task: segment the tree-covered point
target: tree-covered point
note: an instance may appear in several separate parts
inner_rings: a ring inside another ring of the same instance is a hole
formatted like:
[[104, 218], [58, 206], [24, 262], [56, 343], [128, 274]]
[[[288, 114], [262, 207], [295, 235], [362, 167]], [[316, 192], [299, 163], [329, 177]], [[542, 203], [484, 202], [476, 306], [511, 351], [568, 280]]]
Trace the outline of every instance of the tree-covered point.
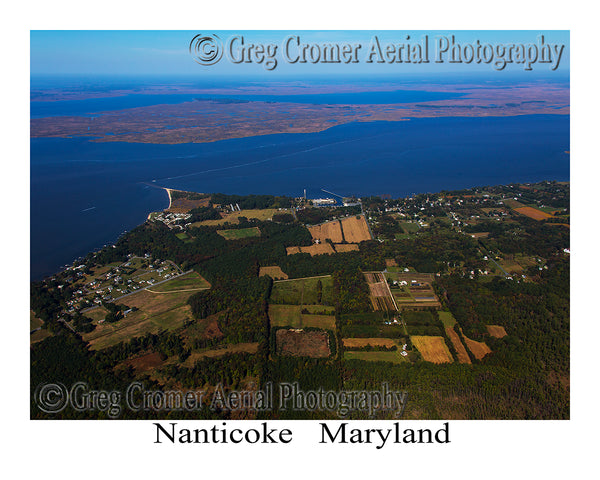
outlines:
[[175, 190], [171, 190], [170, 195], [173, 200], [183, 198], [191, 200], [201, 200], [210, 197], [210, 194], [206, 194], [194, 192], [183, 191]]

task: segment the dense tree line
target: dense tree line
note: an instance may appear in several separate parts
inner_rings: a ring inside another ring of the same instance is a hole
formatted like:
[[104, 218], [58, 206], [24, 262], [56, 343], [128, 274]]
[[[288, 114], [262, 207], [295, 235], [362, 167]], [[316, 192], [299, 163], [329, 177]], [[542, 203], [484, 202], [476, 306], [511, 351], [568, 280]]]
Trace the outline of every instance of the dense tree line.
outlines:
[[368, 312], [373, 309], [368, 285], [361, 270], [357, 269], [345, 268], [333, 272], [333, 284], [336, 312], [342, 314], [364, 312]]
[[311, 225], [319, 224], [333, 219], [334, 218], [339, 218], [350, 215], [357, 215], [361, 213], [361, 209], [360, 204], [356, 206], [340, 207], [308, 207], [297, 211], [297, 217], [299, 222]]
[[232, 279], [218, 279], [210, 290], [201, 291], [191, 296], [188, 300], [195, 318], [205, 318], [210, 315], [220, 313], [218, 321], [219, 327], [228, 343], [255, 342], [268, 343], [268, 329], [267, 302], [272, 288], [272, 280], [269, 276]]
[[192, 215], [186, 222], [194, 223], [195, 222], [201, 222], [207, 220], [217, 220], [221, 218], [221, 216], [218, 210], [209, 206], [210, 207], [198, 207], [191, 210], [188, 213]]

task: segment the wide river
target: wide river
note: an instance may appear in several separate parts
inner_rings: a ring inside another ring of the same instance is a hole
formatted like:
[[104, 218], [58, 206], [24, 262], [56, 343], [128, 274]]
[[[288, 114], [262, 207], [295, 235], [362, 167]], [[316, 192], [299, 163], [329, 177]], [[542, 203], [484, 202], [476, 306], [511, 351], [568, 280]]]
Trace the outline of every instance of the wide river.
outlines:
[[149, 212], [165, 208], [168, 204], [167, 192], [155, 186], [202, 192], [270, 194], [300, 196], [306, 188], [309, 198], [324, 196], [323, 188], [341, 195], [371, 195], [390, 194], [395, 197], [416, 193], [480, 186], [546, 180], [569, 181], [569, 117], [560, 115], [537, 115], [506, 117], [416, 119], [400, 122], [355, 123], [335, 127], [320, 133], [271, 135], [203, 144], [161, 145], [122, 143], [97, 143], [84, 139], [31, 139], [31, 279], [35, 280], [54, 273], [77, 258], [116, 240], [120, 234], [143, 222]]

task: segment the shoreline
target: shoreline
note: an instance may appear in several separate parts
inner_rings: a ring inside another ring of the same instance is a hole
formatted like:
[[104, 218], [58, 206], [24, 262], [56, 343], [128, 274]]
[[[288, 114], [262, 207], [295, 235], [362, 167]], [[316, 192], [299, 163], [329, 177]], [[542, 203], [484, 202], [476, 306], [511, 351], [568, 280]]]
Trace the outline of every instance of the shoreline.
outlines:
[[172, 189], [164, 187], [160, 187], [166, 190], [169, 198], [169, 207], [168, 205], [167, 210], [171, 208], [172, 204], [172, 198], [171, 193]]
[[[169, 201], [169, 206], [162, 210], [163, 211], [168, 210], [171, 208], [172, 204], [172, 199], [171, 192], [175, 189], [171, 189], [166, 187], [162, 187], [155, 185], [151, 184], [147, 184], [150, 186], [154, 186], [153, 187], [162, 189], [166, 191], [168, 195]], [[148, 213], [146, 220], [150, 220], [151, 215], [157, 212], [152, 212]]]

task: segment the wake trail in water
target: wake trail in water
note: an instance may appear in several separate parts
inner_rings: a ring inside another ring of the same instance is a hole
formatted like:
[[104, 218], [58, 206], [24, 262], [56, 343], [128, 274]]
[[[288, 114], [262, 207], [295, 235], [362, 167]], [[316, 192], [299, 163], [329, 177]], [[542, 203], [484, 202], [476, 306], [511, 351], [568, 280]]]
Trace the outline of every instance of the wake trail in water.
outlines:
[[[290, 153], [277, 155], [252, 162], [250, 162], [223, 167], [210, 169], [177, 176], [156, 179], [156, 182], [163, 181], [173, 180], [211, 173], [230, 170], [255, 165], [262, 164], [274, 160], [289, 157], [322, 149], [327, 147], [355, 142], [364, 140], [364, 137], [359, 138], [335, 142], [325, 144], [303, 150]], [[368, 138], [375, 138], [382, 135], [376, 135]]]

